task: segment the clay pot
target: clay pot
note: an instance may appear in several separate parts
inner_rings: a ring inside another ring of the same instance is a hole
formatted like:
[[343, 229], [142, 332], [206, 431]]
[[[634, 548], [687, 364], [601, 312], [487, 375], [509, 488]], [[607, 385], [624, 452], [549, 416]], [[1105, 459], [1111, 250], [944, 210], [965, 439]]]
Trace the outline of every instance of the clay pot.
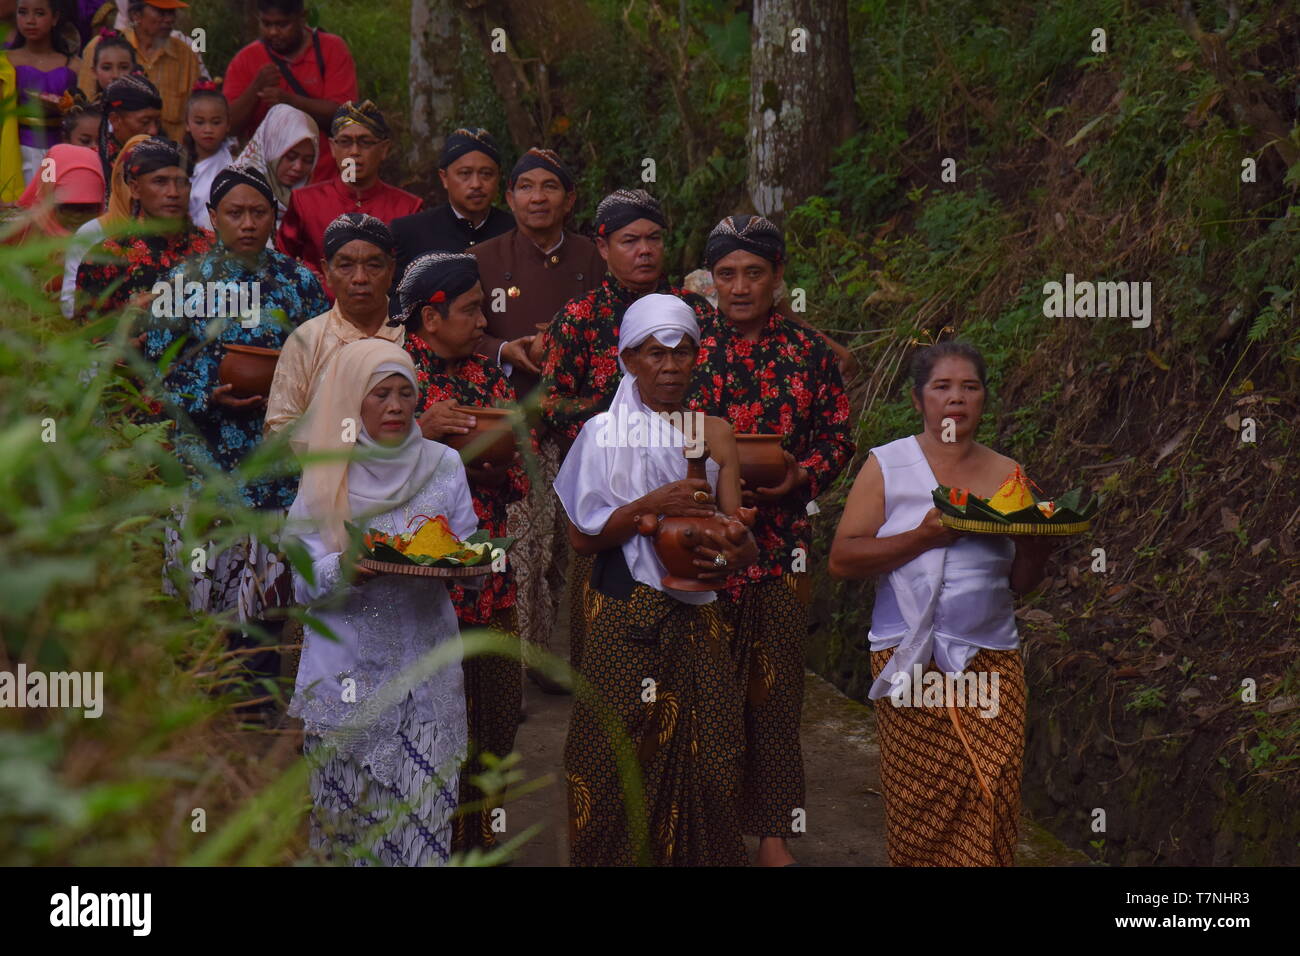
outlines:
[[779, 434], [735, 434], [739, 454], [740, 476], [745, 482], [745, 490], [752, 491], [758, 488], [769, 488], [779, 486], [785, 478], [786, 466], [781, 441], [783, 436]]
[[237, 344], [226, 344], [224, 355], [218, 369], [218, 377], [221, 384], [232, 385], [232, 394], [238, 398], [248, 398], [256, 396], [268, 397], [280, 352], [276, 349]]
[[464, 435], [448, 435], [443, 439], [449, 446], [461, 451], [463, 462], [481, 464], [485, 462], [495, 467], [507, 467], [514, 458], [517, 444], [511, 423], [517, 414], [516, 410], [490, 407], [473, 407], [456, 404], [454, 410], [477, 418], [476, 426]]
[[669, 573], [660, 580], [664, 587], [684, 591], [714, 591], [720, 584], [699, 580], [699, 574], [708, 570], [694, 566], [696, 545], [708, 543], [703, 531], [712, 529], [733, 543], [739, 543], [744, 537], [747, 528], [753, 524], [757, 510], [752, 508], [739, 508], [735, 517], [717, 513], [709, 517], [658, 516], [651, 514], [641, 514], [637, 524], [637, 532], [652, 537], [656, 552]]

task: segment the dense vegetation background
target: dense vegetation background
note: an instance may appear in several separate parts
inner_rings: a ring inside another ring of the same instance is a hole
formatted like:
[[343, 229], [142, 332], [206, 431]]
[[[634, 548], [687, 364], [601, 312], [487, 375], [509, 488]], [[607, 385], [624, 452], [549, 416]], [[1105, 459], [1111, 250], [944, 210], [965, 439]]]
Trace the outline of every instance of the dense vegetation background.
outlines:
[[[821, 191], [783, 216], [793, 254], [788, 283], [806, 290], [809, 318], [854, 348], [863, 369], [851, 384], [861, 451], [916, 430], [902, 375], [910, 348], [949, 327], [984, 350], [993, 374], [983, 440], [1020, 460], [1048, 493], [1082, 483], [1107, 495], [1096, 533], [1060, 554], [1046, 587], [1020, 612], [1032, 690], [1024, 790], [1029, 809], [1067, 842], [1108, 863], [1293, 863], [1300, 859], [1300, 819], [1295, 814], [1300, 718], [1297, 447], [1300, 334], [1293, 308], [1298, 281], [1295, 123], [1300, 94], [1300, 18], [1287, 3], [1241, 3], [1239, 24], [1214, 4], [1199, 3], [1200, 41], [1170, 2], [851, 0], [847, 3], [857, 114]], [[0, 345], [0, 615], [6, 664], [106, 670], [110, 707], [98, 722], [50, 713], [0, 711], [0, 860], [13, 863], [290, 861], [303, 851], [298, 780], [278, 777], [293, 749], [243, 734], [208, 689], [228, 671], [210, 624], [196, 623], [157, 592], [161, 515], [183, 487], [158, 434], [130, 425], [131, 386], [87, 335], [71, 336], [23, 283], [22, 261], [40, 249], [0, 255], [6, 298]], [[606, 190], [639, 183], [642, 157], [657, 157], [657, 192], [674, 223], [669, 262], [675, 276], [696, 267], [705, 231], [722, 215], [745, 207], [750, 41], [747, 4], [691, 0], [674, 6], [589, 0], [593, 42], [550, 63], [545, 138], [579, 170], [581, 228]], [[362, 86], [406, 131], [408, 5], [335, 0], [315, 4], [318, 23], [351, 43]], [[822, 581], [809, 663], [851, 695], [865, 697], [870, 586]], [[1134, 330], [1126, 319], [1044, 318], [1043, 283], [1078, 278], [1152, 282], [1152, 327]], [[506, 130], [508, 116], [475, 33], [460, 36], [460, 122]], [[236, 7], [199, 0], [190, 18], [209, 27], [208, 63], [215, 74], [249, 34]], [[389, 178], [433, 194], [432, 161], [405, 139]], [[821, 556], [860, 458], [821, 504]], [[199, 841], [190, 824], [194, 807], [205, 807], [221, 839]], [[58, 422], [57, 442], [41, 442], [41, 419]], [[1107, 810], [1106, 832], [1091, 828], [1097, 807]], [[1095, 573], [1094, 547], [1105, 549], [1106, 571]], [[955, 182], [942, 178], [945, 159], [955, 160]], [[512, 158], [531, 143], [506, 143]]]

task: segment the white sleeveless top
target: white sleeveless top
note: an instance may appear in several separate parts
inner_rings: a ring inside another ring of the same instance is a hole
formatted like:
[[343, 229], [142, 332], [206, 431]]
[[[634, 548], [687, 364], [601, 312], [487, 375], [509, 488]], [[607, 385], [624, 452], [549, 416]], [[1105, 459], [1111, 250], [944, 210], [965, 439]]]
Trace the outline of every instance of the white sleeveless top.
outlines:
[[[1007, 536], [967, 534], [949, 546], [930, 549], [889, 574], [878, 577], [869, 639], [871, 651], [899, 648], [869, 691], [870, 700], [886, 696], [903, 675], [914, 680], [914, 664], [926, 670], [932, 657], [941, 671], [962, 672], [980, 648], [1013, 649], [1019, 646], [1009, 576], [1016, 546]], [[884, 475], [885, 519], [876, 537], [891, 537], [915, 529], [933, 505], [932, 491], [939, 485], [915, 436], [910, 436], [872, 449]]]

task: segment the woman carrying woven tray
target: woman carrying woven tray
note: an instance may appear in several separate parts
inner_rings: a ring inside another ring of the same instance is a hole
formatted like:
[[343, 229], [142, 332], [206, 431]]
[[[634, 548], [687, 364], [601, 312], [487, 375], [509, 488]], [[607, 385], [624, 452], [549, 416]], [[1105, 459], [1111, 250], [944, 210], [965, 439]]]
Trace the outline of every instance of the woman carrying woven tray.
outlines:
[[[311, 767], [311, 846], [337, 862], [419, 866], [445, 864], [449, 857], [460, 765], [466, 756], [467, 731], [457, 618], [443, 581], [429, 577], [375, 574], [351, 564], [345, 522], [391, 534], [402, 534], [417, 515], [445, 515], [453, 533], [464, 540], [477, 525], [460, 455], [445, 445], [424, 439], [415, 424], [416, 374], [409, 355], [393, 342], [369, 337], [344, 346], [328, 365], [293, 443], [306, 462], [299, 492], [289, 512], [289, 531], [298, 535], [313, 562], [310, 579], [294, 571], [297, 596], [329, 630], [329, 636], [308, 625], [290, 714], [304, 720], [304, 753]], [[415, 670], [425, 654], [450, 644], [450, 654], [432, 674]]]
[[[1052, 538], [960, 533], [942, 524], [931, 493], [940, 484], [991, 498], [1018, 463], [974, 441], [986, 396], [985, 362], [973, 346], [946, 341], [922, 350], [912, 362], [913, 404], [924, 420], [921, 432], [872, 449], [848, 497], [829, 558], [830, 573], [839, 578], [876, 578], [877, 588], [870, 633], [873, 684], [869, 693], [877, 716], [890, 863], [905, 866], [1008, 866], [1013, 864], [1017, 836], [1024, 737], [1025, 685], [1011, 592], [1030, 592], [1042, 580]], [[938, 685], [935, 677], [953, 675]]]

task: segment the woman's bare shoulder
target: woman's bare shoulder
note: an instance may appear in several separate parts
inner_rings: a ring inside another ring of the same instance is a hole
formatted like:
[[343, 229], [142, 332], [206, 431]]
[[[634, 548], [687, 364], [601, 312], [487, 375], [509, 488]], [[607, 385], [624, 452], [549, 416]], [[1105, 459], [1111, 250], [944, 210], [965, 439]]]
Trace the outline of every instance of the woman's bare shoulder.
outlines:
[[1006, 474], [1020, 467], [1019, 462], [984, 445], [978, 445], [982, 454], [982, 466], [992, 469], [1001, 468]]

